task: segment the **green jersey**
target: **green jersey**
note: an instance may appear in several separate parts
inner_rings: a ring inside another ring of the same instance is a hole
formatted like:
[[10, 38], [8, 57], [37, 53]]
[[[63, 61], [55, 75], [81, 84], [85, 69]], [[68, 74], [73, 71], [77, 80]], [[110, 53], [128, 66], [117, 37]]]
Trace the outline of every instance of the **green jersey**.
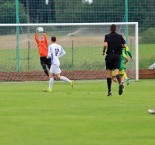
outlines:
[[126, 56], [127, 53], [126, 48], [122, 48], [121, 61], [120, 65], [120, 69], [118, 70], [124, 70], [124, 63], [126, 62], [127, 54]]

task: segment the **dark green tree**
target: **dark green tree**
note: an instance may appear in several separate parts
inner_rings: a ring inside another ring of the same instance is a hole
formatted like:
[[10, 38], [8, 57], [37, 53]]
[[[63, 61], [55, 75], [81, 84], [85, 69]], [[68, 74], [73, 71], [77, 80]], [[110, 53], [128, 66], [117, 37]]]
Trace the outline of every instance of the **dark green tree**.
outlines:
[[59, 23], [70, 23], [81, 22], [81, 14], [80, 16], [82, 9], [82, 4], [81, 0], [75, 0], [77, 1], [69, 0], [61, 1], [63, 0], [58, 0], [56, 1], [55, 1], [56, 17], [56, 21]]
[[83, 21], [94, 22], [119, 22], [123, 21], [124, 15], [125, 15], [124, 0], [117, 0], [117, 4], [114, 0], [95, 0], [91, 5], [84, 3], [83, 5], [83, 9], [81, 13], [81, 14], [83, 17]]
[[25, 8], [28, 9], [29, 15], [29, 20], [30, 18], [29, 22], [34, 23], [42, 23], [55, 22], [55, 1], [53, 0], [49, 0], [49, 1], [48, 5], [45, 4], [45, 0], [29, 0], [28, 4], [27, 2], [28, 0], [27, 1], [23, 0], [20, 0], [20, 2], [24, 4]]
[[[2, 3], [1, 1], [0, 10], [0, 14], [1, 12], [0, 19], [1, 23], [16, 23], [16, 8], [15, 1], [3, 1]], [[25, 23], [26, 21], [26, 13], [25, 8], [23, 4], [19, 3], [19, 20], [20, 22], [18, 23]]]

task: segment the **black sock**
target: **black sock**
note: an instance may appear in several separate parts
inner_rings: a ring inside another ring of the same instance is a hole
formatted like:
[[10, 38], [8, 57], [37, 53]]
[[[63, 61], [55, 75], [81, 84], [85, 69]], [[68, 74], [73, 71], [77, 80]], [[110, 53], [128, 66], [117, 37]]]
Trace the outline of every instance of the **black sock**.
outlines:
[[116, 77], [118, 81], [119, 84], [121, 84], [121, 79], [119, 74], [117, 75], [116, 76]]
[[111, 88], [112, 80], [111, 78], [107, 78], [107, 82], [108, 92], [111, 92]]

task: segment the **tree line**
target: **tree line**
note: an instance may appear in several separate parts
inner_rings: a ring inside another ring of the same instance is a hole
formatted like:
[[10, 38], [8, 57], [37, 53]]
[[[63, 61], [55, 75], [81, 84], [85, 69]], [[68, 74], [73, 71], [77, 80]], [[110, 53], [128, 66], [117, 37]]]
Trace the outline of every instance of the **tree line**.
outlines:
[[[74, 23], [97, 22], [120, 22], [124, 21], [125, 13], [125, 1], [123, 0], [117, 0], [117, 4], [115, 0], [94, 0], [93, 3], [89, 4], [87, 3], [83, 3], [82, 0], [49, 0], [49, 4], [47, 5], [45, 4], [45, 0], [19, 0], [19, 23], [29, 23], [27, 22], [34, 23]], [[139, 26], [141, 30], [145, 30], [149, 27], [154, 27], [155, 25], [154, 21], [155, 15], [155, 1], [153, 0], [147, 0], [143, 1], [139, 0], [135, 1], [136, 0], [127, 0], [129, 1], [128, 6], [128, 21], [133, 22], [139, 22]], [[0, 19], [1, 23], [16, 23], [16, 5], [15, 0], [1, 0], [0, 10], [1, 16], [0, 14]]]

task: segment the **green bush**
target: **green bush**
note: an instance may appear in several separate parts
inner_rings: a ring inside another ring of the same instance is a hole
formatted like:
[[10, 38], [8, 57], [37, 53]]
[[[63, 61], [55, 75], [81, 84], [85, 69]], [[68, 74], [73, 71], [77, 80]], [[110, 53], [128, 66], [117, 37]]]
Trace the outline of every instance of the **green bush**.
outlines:
[[[16, 6], [15, 2], [4, 1], [6, 2], [2, 2], [2, 4], [0, 6], [0, 14], [1, 12], [0, 18], [0, 22], [3, 23], [16, 23]], [[19, 23], [26, 23], [27, 21], [26, 16], [26, 12], [23, 4], [19, 3]]]

